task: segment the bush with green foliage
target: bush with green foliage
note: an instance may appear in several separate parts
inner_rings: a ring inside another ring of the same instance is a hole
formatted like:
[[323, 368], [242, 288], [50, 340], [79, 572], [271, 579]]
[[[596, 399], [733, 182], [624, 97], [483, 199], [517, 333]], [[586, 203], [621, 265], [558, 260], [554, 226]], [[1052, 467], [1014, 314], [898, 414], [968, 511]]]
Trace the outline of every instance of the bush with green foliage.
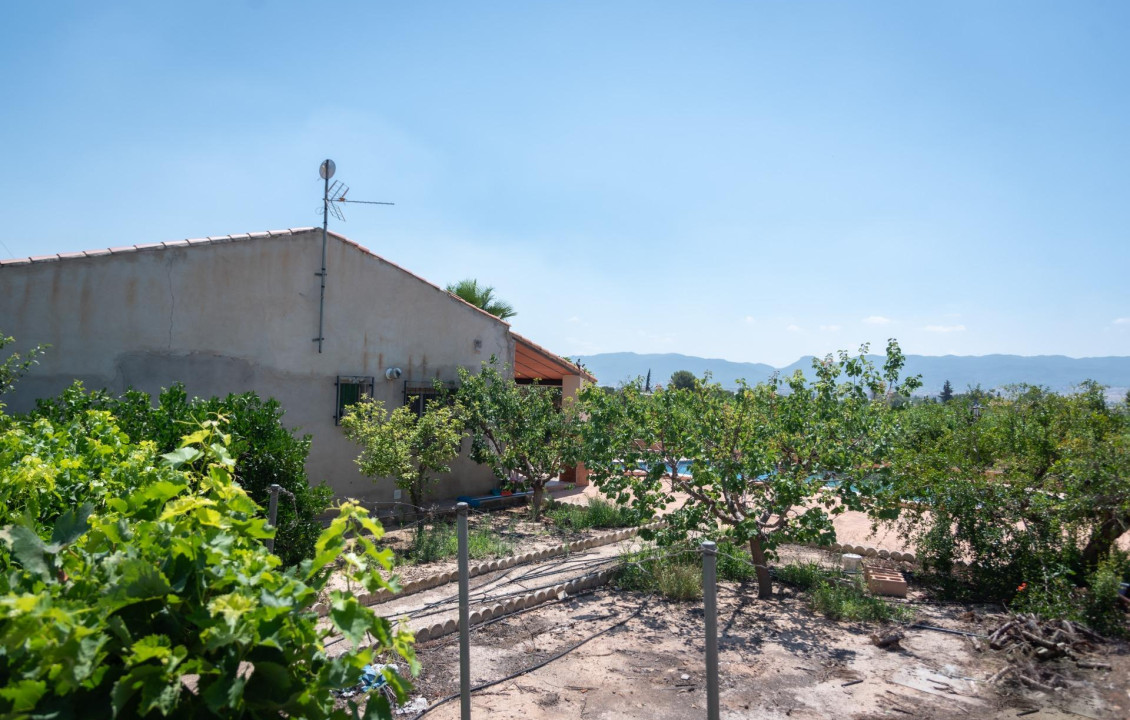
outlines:
[[[9, 392], [19, 377], [28, 371], [32, 365], [37, 364], [37, 358], [45, 349], [41, 346], [35, 346], [22, 355], [18, 353], [12, 353], [0, 361], [0, 397]], [[14, 338], [0, 334], [0, 350], [14, 342]], [[0, 411], [5, 406], [0, 401]]]
[[34, 415], [64, 424], [92, 409], [109, 411], [132, 443], [153, 442], [158, 453], [170, 452], [179, 446], [181, 437], [192, 428], [212, 417], [223, 417], [231, 437], [230, 450], [236, 459], [234, 477], [257, 504], [267, 507], [270, 485], [277, 484], [294, 497], [281, 496], [278, 504], [276, 552], [286, 565], [293, 565], [312, 555], [316, 540], [322, 529], [321, 516], [329, 507], [333, 496], [332, 490], [323, 483], [312, 487], [307, 479], [305, 464], [310, 446], [310, 436], [296, 437], [283, 423], [284, 412], [277, 400], [263, 399], [251, 392], [219, 398], [189, 398], [183, 385], [178, 383], [162, 391], [155, 406], [148, 394], [132, 389], [117, 398], [103, 391], [86, 392], [81, 383], [77, 382], [56, 397], [38, 401]]
[[409, 406], [400, 406], [387, 412], [382, 401], [365, 398], [360, 402], [349, 407], [341, 423], [347, 437], [361, 446], [361, 453], [356, 461], [362, 472], [371, 478], [392, 477], [399, 488], [407, 490], [416, 509], [422, 508], [426, 493], [437, 478], [437, 474], [451, 471], [449, 463], [458, 456], [462, 435], [462, 424], [451, 408], [438, 403], [429, 403], [421, 415]]
[[804, 563], [790, 563], [774, 568], [774, 574], [779, 581], [807, 592], [828, 579], [829, 573], [817, 563], [812, 562]]
[[556, 526], [565, 530], [600, 529], [633, 527], [639, 524], [638, 514], [630, 507], [622, 505], [616, 505], [599, 498], [590, 498], [586, 506], [549, 500], [546, 505], [545, 516]]
[[[702, 555], [698, 546], [682, 543], [672, 547], [652, 548], [622, 554], [616, 582], [624, 589], [658, 594], [673, 600], [682, 601], [702, 598]], [[756, 577], [755, 569], [752, 565], [748, 553], [743, 547], [725, 541], [717, 545], [716, 566], [716, 579], [721, 582], [746, 582]]]
[[[457, 557], [458, 551], [457, 529], [454, 523], [443, 521], [425, 525], [421, 524], [413, 535], [412, 545], [404, 560], [412, 564], [424, 564], [446, 560]], [[490, 526], [470, 527], [468, 533], [468, 554], [471, 559], [481, 559], [505, 557], [513, 551], [515, 543], [507, 537], [498, 534]]]
[[868, 593], [863, 587], [859, 579], [827, 578], [819, 580], [811, 589], [810, 602], [812, 608], [832, 620], [843, 620], [867, 622], [910, 622], [915, 614], [910, 607], [891, 603]]
[[914, 503], [901, 517], [900, 528], [935, 581], [947, 592], [985, 599], [1015, 601], [1017, 606], [1044, 614], [1100, 622], [1105, 615], [1089, 603], [1105, 601], [1114, 613], [1119, 603], [1109, 592], [1094, 592], [1098, 569], [1109, 563], [1118, 538], [1130, 529], [1130, 413], [1124, 406], [1107, 403], [1102, 387], [1087, 382], [1076, 392], [1065, 396], [1029, 386], [1012, 387], [1004, 396], [956, 397], [948, 404], [924, 404], [905, 411], [894, 458], [894, 493]]
[[[233, 478], [234, 461], [225, 445], [233, 439], [218, 420], [200, 422], [179, 448], [158, 458], [154, 442], [130, 443], [108, 412], [77, 411], [63, 422], [41, 418], [11, 420], [0, 434], [0, 673], [0, 715], [7, 717], [137, 717], [220, 718], [257, 717], [356, 718], [355, 700], [338, 709], [330, 690], [356, 684], [364, 667], [379, 657], [400, 657], [416, 670], [410, 635], [360, 604], [350, 591], [329, 592], [329, 623], [322, 624], [311, 608], [341, 557], [350, 582], [371, 591], [394, 586], [379, 574], [392, 566], [392, 552], [375, 547], [384, 530], [359, 507], [347, 504], [314, 543], [313, 558], [286, 571], [262, 543], [272, 535], [261, 510]], [[325, 638], [341, 633], [355, 647], [331, 658], [325, 653]], [[365, 717], [392, 717], [383, 696], [368, 703]], [[385, 677], [403, 700], [407, 682], [389, 670]]]

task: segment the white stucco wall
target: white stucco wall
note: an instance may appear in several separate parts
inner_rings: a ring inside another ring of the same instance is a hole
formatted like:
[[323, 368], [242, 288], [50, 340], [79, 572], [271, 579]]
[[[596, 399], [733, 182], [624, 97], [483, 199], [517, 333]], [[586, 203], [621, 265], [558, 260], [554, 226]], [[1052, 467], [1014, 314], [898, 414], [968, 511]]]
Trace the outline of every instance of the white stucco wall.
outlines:
[[[52, 396], [78, 378], [88, 387], [120, 392], [130, 386], [152, 393], [180, 379], [191, 395], [207, 396], [252, 390], [278, 399], [286, 410], [286, 424], [313, 436], [308, 468], [311, 481], [327, 480], [339, 495], [391, 501], [392, 481], [374, 483], [355, 469], [357, 450], [334, 424], [336, 376], [376, 376], [375, 396], [391, 407], [401, 404], [405, 380], [455, 380], [457, 366], [475, 369], [492, 355], [509, 360], [514, 354], [507, 325], [343, 239], [329, 235], [323, 353], [317, 353], [319, 281], [321, 230], [304, 230], [184, 243], [0, 266], [0, 332], [17, 338], [16, 350], [43, 343], [52, 347], [5, 401], [13, 413], [32, 408], [36, 397]], [[461, 457], [435, 494], [441, 498], [484, 491], [495, 485], [488, 471]], [[404, 370], [399, 382], [384, 381], [384, 371], [393, 366]]]

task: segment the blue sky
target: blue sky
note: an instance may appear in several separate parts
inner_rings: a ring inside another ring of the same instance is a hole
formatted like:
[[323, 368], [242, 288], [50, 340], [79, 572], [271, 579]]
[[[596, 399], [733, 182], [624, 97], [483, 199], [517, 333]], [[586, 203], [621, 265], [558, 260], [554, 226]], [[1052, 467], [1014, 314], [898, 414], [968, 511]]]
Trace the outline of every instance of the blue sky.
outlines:
[[5, 3], [0, 12], [0, 144], [4, 148], [2, 256], [15, 256], [318, 224], [318, 163], [331, 156], [354, 198], [395, 201], [395, 208], [350, 206], [338, 231], [439, 284], [473, 276], [492, 285], [519, 310], [514, 329], [561, 353], [671, 352], [775, 363], [897, 337], [910, 353], [1130, 355], [1130, 72], [1130, 4], [1119, 2], [869, 3], [853, 2], [286, 3], [266, 2], [120, 3]]

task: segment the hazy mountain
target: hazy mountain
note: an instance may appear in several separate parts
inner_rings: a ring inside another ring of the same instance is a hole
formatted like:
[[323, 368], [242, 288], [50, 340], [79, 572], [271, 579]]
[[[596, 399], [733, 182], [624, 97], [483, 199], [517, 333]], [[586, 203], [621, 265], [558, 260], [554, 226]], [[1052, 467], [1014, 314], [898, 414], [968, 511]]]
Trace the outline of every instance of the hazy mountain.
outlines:
[[[1084, 380], [1091, 379], [1111, 387], [1115, 394], [1122, 394], [1130, 385], [1130, 357], [1071, 358], [1064, 356], [1028, 356], [1006, 355], [966, 356], [931, 356], [907, 355], [906, 374], [922, 374], [922, 394], [938, 394], [947, 378], [956, 393], [978, 385], [986, 390], [1014, 383], [1041, 385], [1064, 392]], [[632, 378], [645, 376], [650, 368], [653, 383], [666, 384], [674, 371], [688, 370], [698, 376], [710, 370], [714, 380], [732, 388], [740, 377], [752, 384], [767, 379], [775, 371], [790, 375], [799, 368], [811, 377], [812, 357], [806, 357], [780, 369], [761, 363], [745, 363], [675, 354], [640, 354], [625, 352], [581, 356], [581, 361], [599, 380], [602, 385], [617, 385]], [[883, 356], [870, 356], [879, 365]]]

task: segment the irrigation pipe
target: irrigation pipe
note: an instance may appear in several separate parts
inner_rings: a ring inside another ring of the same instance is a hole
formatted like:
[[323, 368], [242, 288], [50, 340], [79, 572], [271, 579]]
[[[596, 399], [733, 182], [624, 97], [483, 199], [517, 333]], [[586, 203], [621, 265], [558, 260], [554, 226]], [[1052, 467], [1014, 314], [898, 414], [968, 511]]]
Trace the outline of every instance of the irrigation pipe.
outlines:
[[921, 629], [956, 635], [977, 638], [987, 638], [990, 636], [971, 632], [945, 628], [921, 624], [915, 624], [908, 626], [908, 629]]
[[[590, 636], [554, 655], [534, 665], [500, 679], [471, 688], [470, 692], [474, 693], [517, 678], [541, 668], [561, 658], [593, 640], [609, 632], [626, 624], [640, 615], [647, 606], [646, 601], [630, 616]], [[455, 693], [437, 701], [416, 715], [412, 720], [417, 720], [432, 711], [444, 704], [460, 697], [460, 693]]]

